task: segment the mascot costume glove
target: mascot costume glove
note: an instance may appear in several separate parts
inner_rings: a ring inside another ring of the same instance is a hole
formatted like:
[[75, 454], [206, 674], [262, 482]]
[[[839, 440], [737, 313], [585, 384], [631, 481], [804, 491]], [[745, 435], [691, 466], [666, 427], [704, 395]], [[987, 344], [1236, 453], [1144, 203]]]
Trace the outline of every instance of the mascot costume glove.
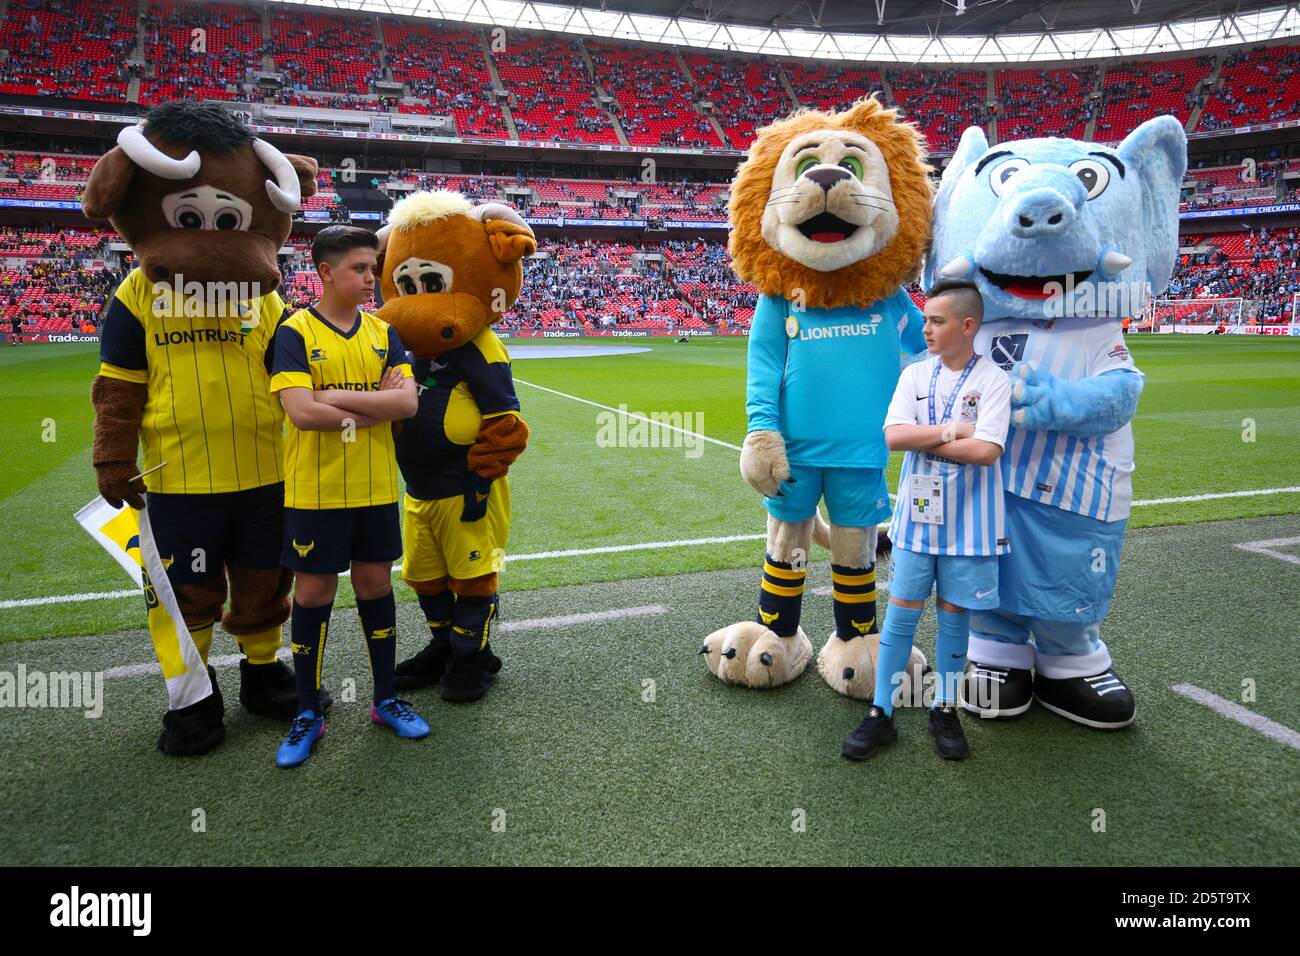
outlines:
[[381, 307], [377, 315], [394, 327], [410, 351], [420, 401], [416, 416], [400, 424], [397, 436], [397, 460], [406, 484], [403, 577], [418, 596], [431, 631], [429, 646], [397, 666], [397, 688], [406, 690], [438, 683], [443, 699], [463, 702], [482, 698], [501, 663], [490, 648], [490, 628], [498, 607], [498, 575], [508, 538], [510, 515], [509, 468], [525, 450], [529, 433], [521, 415], [507, 352], [492, 327], [516, 301], [522, 284], [522, 260], [536, 251], [536, 237], [516, 211], [497, 202], [474, 206], [458, 192], [415, 192], [395, 204], [381, 233]]
[[1037, 138], [989, 145], [981, 128], [968, 128], [944, 173], [935, 202], [933, 238], [926, 277], [966, 278], [978, 284], [986, 312], [975, 347], [1001, 365], [1013, 378], [1012, 419], [1003, 457], [1009, 549], [999, 560], [999, 609], [973, 612], [962, 706], [986, 717], [1015, 717], [1034, 702], [1075, 722], [1098, 729], [1123, 729], [1135, 719], [1135, 698], [1116, 672], [1100, 631], [1113, 597], [1132, 494], [1133, 446], [1131, 423], [1144, 381], [1123, 341], [1122, 320], [1139, 313], [1147, 297], [1165, 290], [1177, 253], [1179, 187], [1186, 170], [1186, 135], [1174, 116], [1159, 116], [1140, 125], [1115, 148], [1062, 138]]
[[[811, 659], [811, 644], [800, 625], [808, 552], [814, 538], [831, 549], [835, 629], [818, 656], [819, 672], [836, 691], [865, 699], [872, 695], [879, 636], [876, 614], [877, 523], [890, 516], [883, 423], [901, 369], [901, 352], [925, 352], [921, 315], [903, 287], [918, 276], [929, 233], [932, 197], [921, 135], [873, 98], [865, 98], [843, 112], [802, 111], [762, 129], [736, 175], [730, 197], [730, 251], [737, 276], [760, 290], [749, 341], [747, 395], [748, 430], [739, 462], [743, 479], [766, 498], [768, 535], [756, 617], [709, 634], [700, 649], [711, 672], [726, 683], [767, 688], [795, 680]], [[916, 651], [908, 664], [909, 683], [920, 676], [925, 659]], [[831, 524], [819, 523], [817, 504], [825, 500]]]
[[[101, 367], [90, 392], [95, 414], [92, 458], [100, 493], [114, 507], [124, 502], [142, 511], [142, 529], [150, 527], [193, 644], [206, 665], [217, 618], [247, 656], [240, 663], [240, 701], [250, 712], [290, 721], [297, 703], [293, 673], [275, 658], [288, 610], [290, 575], [279, 568], [283, 496], [282, 410], [268, 392], [267, 350], [286, 307], [276, 291], [281, 279], [276, 254], [289, 235], [293, 211], [316, 190], [317, 162], [284, 153], [252, 134], [233, 113], [218, 107], [174, 101], [155, 108], [137, 125], [126, 127], [91, 172], [81, 204], [88, 219], [109, 221], [139, 260], [109, 301], [101, 329]], [[185, 663], [186, 651], [169, 617], [149, 614], [149, 627], [170, 696], [158, 748], [171, 755], [202, 754], [224, 737], [223, 701], [211, 667], [206, 673]], [[152, 607], [153, 585], [146, 579], [146, 605]], [[142, 438], [144, 466], [136, 465]], [[231, 607], [222, 614], [228, 587]]]

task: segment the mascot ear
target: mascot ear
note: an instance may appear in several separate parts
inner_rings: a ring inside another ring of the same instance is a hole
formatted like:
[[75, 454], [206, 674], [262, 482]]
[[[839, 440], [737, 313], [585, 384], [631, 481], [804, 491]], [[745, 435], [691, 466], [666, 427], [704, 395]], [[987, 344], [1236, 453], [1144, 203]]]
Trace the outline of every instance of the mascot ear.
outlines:
[[532, 230], [512, 207], [499, 203], [486, 203], [472, 208], [466, 215], [484, 223], [490, 246], [496, 258], [503, 264], [512, 264], [536, 252], [537, 244]]
[[375, 270], [377, 276], [382, 276], [383, 272], [383, 267], [387, 244], [392, 228], [392, 224], [386, 224], [378, 229], [376, 233], [379, 243], [377, 250], [377, 262]]
[[318, 163], [315, 159], [297, 154], [283, 154], [292, 166], [298, 177], [301, 196], [305, 198], [314, 195], [317, 191], [317, 178], [319, 171]]
[[119, 145], [111, 150], [99, 159], [93, 168], [83, 194], [82, 205], [84, 215], [90, 220], [108, 220], [119, 207], [132, 181], [136, 166]]
[[1180, 186], [1187, 169], [1187, 139], [1182, 125], [1174, 116], [1164, 115], [1145, 121], [1124, 139], [1117, 151], [1125, 166], [1128, 177], [1136, 175], [1141, 189], [1142, 211], [1142, 232], [1146, 239], [1146, 268], [1152, 294], [1158, 294], [1166, 288], [1177, 256], [1178, 240], [1178, 213]]
[[485, 227], [491, 248], [496, 258], [503, 264], [511, 264], [535, 253], [537, 249], [537, 242], [531, 229], [526, 225], [521, 225], [505, 220], [497, 219], [486, 221]]
[[955, 153], [943, 172], [934, 203], [931, 246], [926, 258], [924, 273], [924, 282], [927, 288], [934, 282], [936, 268], [943, 264], [935, 260], [947, 256], [949, 251], [938, 248], [939, 240], [945, 233], [946, 219], [950, 202], [958, 180], [964, 172], [975, 164], [988, 149], [987, 137], [980, 127], [973, 126], [967, 128], [962, 135]]

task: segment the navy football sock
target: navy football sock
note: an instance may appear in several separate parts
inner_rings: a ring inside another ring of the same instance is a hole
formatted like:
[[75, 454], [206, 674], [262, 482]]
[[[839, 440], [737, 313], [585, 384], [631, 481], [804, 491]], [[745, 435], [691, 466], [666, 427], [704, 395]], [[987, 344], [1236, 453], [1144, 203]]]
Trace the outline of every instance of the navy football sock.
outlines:
[[372, 599], [357, 599], [357, 608], [361, 621], [371, 667], [374, 687], [373, 696], [374, 702], [378, 703], [396, 695], [395, 682], [395, 599], [391, 590], [386, 596]]
[[317, 607], [308, 608], [301, 605], [295, 600], [292, 605], [291, 620], [291, 639], [299, 712], [310, 710], [320, 717], [321, 713], [319, 694], [321, 682], [321, 672], [329, 622], [333, 602]]
[[776, 561], [767, 553], [761, 583], [759, 609], [756, 621], [765, 625], [778, 635], [783, 637], [795, 635], [799, 625], [802, 597], [805, 585], [806, 571], [803, 567], [796, 569], [791, 563]]
[[485, 647], [490, 639], [491, 622], [497, 612], [499, 597], [495, 594], [489, 596], [476, 596], [458, 595], [455, 602], [452, 618], [451, 646], [453, 655], [458, 658], [475, 655]]
[[437, 594], [419, 594], [418, 598], [421, 609], [425, 616], [433, 639], [447, 639], [450, 634], [455, 596], [451, 591], [445, 590]]
[[853, 568], [832, 564], [833, 606], [837, 637], [843, 640], [876, 632], [876, 578], [874, 566]]

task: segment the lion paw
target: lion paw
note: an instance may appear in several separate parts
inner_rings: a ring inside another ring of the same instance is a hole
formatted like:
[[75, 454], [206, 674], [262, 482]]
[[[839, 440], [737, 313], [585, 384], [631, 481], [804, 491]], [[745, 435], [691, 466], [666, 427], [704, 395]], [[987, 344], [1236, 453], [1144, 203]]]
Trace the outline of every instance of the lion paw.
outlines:
[[[875, 633], [854, 637], [846, 642], [833, 633], [818, 654], [818, 669], [826, 683], [839, 693], [861, 700], [870, 700], [874, 695], [876, 667], [880, 635]], [[915, 694], [922, 686], [922, 675], [928, 665], [925, 657], [917, 648], [913, 647], [901, 686], [894, 689], [894, 706], [911, 706]]]
[[711, 672], [724, 682], [749, 687], [773, 687], [790, 682], [802, 673], [811, 657], [811, 643], [801, 628], [791, 637], [781, 637], [759, 622], [747, 621], [731, 625], [714, 632], [705, 639], [699, 650]]

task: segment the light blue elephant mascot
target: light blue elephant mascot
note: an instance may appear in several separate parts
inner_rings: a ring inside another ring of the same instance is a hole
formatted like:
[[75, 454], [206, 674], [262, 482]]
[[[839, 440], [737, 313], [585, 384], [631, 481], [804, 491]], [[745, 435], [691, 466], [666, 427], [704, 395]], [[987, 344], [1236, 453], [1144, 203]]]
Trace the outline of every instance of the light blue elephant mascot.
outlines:
[[970, 279], [984, 298], [985, 315], [975, 350], [991, 356], [1013, 378], [1012, 421], [1001, 462], [1006, 490], [1006, 524], [1010, 551], [999, 560], [999, 609], [972, 613], [968, 669], [961, 692], [964, 709], [989, 717], [1015, 718], [1034, 703], [1078, 723], [1103, 730], [1127, 727], [1135, 720], [1135, 698], [1116, 671], [1101, 630], [1114, 593], [1131, 502], [1134, 449], [1131, 426], [1144, 381], [1123, 341], [1122, 318], [1139, 314], [1146, 296], [1164, 290], [1176, 259], [1179, 187], [1186, 169], [1186, 136], [1180, 123], [1170, 115], [1144, 122], [1115, 148], [1063, 138], [1036, 138], [989, 145], [981, 128], [967, 128], [937, 192], [926, 278]]

